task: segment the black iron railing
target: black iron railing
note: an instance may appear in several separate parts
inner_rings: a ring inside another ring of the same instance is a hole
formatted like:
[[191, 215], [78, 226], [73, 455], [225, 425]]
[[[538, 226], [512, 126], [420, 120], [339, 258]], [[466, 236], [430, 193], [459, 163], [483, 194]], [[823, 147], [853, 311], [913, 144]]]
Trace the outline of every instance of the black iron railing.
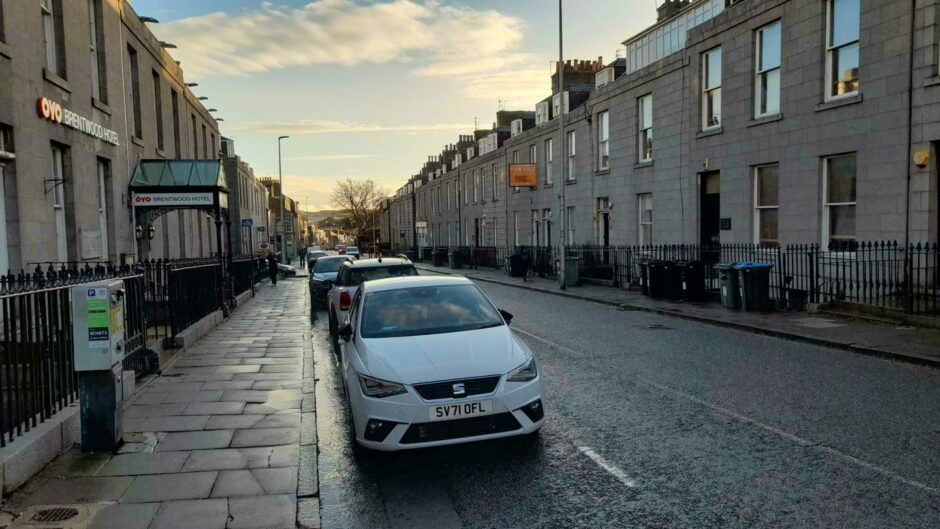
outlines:
[[266, 277], [266, 261], [261, 258], [245, 258], [234, 260], [231, 264], [229, 276], [231, 277], [235, 296], [248, 291], [264, 277]]
[[74, 401], [78, 397], [77, 378], [73, 361], [74, 352], [71, 305], [71, 293], [74, 285], [114, 278], [123, 279], [128, 303], [125, 313], [125, 369], [137, 369], [135, 362], [145, 349], [143, 330], [145, 325], [141, 309], [143, 277], [128, 267], [116, 267], [104, 264], [89, 266], [67, 266], [40, 268], [31, 273], [8, 274], [0, 277], [0, 386], [0, 447], [41, 423]]
[[172, 264], [167, 272], [167, 309], [169, 313], [170, 335], [173, 339], [187, 328], [222, 307], [222, 295], [223, 267], [219, 260], [203, 264]]

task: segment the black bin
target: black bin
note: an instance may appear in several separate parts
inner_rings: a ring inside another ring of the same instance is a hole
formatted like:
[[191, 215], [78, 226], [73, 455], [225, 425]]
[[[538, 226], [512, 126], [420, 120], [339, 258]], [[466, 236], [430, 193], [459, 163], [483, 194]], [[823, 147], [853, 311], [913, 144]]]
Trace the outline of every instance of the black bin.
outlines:
[[524, 273], [523, 264], [523, 258], [522, 254], [514, 253], [507, 257], [508, 263], [508, 272], [509, 276], [514, 277], [522, 277]]
[[665, 299], [666, 295], [666, 276], [666, 262], [659, 260], [652, 260], [647, 263], [647, 282], [648, 296], [655, 299]]
[[682, 299], [692, 302], [704, 301], [706, 298], [705, 279], [704, 264], [702, 261], [685, 261], [676, 263], [681, 273], [682, 293]]
[[663, 261], [663, 268], [664, 296], [666, 300], [675, 301], [681, 300], [683, 295], [682, 276], [682, 269], [673, 261]]
[[414, 262], [418, 260], [418, 253], [416, 249], [409, 249], [405, 251], [405, 255], [410, 261]]
[[446, 249], [438, 249], [433, 252], [433, 259], [432, 264], [436, 267], [444, 266], [444, 265], [447, 260], [447, 253], [448, 253]]
[[769, 288], [770, 271], [773, 267], [773, 263], [761, 262], [741, 262], [734, 265], [740, 276], [741, 307], [743, 311], [752, 312], [766, 311], [770, 309]]
[[646, 296], [650, 296], [649, 287], [649, 260], [644, 259], [638, 261], [639, 271], [639, 281], [640, 291], [642, 295]]

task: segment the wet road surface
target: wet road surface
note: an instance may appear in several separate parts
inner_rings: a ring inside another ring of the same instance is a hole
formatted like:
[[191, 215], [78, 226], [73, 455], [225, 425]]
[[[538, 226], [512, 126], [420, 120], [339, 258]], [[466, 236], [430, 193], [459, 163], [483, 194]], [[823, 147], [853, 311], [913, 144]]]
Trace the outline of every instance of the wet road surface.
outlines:
[[498, 441], [364, 458], [353, 456], [338, 365], [330, 347], [325, 311], [314, 324], [313, 338], [316, 363], [321, 513], [323, 528], [755, 528], [940, 528], [940, 371], [651, 314], [624, 312], [587, 302], [483, 283], [479, 285], [498, 306], [514, 313], [513, 326], [534, 350], [544, 377], [547, 420], [538, 439], [527, 441]]

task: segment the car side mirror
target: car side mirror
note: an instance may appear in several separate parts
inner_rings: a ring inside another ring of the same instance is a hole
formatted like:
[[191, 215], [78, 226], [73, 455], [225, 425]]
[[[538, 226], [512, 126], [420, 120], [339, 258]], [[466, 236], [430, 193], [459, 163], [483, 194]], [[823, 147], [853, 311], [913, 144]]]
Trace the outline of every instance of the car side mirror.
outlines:
[[348, 342], [352, 337], [353, 333], [353, 329], [351, 325], [347, 323], [340, 328], [338, 332], [339, 335], [343, 340]]
[[509, 324], [510, 324], [513, 318], [512, 314], [502, 309], [499, 309], [499, 312], [508, 325]]

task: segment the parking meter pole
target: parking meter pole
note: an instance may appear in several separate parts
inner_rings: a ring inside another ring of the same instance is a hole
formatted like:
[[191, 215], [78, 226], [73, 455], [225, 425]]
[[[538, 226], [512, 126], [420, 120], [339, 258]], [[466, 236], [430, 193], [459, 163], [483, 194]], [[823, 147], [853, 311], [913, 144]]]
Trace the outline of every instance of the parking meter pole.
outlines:
[[82, 450], [87, 452], [114, 451], [122, 437], [123, 363], [125, 354], [124, 345], [125, 290], [122, 279], [99, 283], [77, 285], [72, 288], [72, 315], [74, 343], [74, 367], [79, 375]]

